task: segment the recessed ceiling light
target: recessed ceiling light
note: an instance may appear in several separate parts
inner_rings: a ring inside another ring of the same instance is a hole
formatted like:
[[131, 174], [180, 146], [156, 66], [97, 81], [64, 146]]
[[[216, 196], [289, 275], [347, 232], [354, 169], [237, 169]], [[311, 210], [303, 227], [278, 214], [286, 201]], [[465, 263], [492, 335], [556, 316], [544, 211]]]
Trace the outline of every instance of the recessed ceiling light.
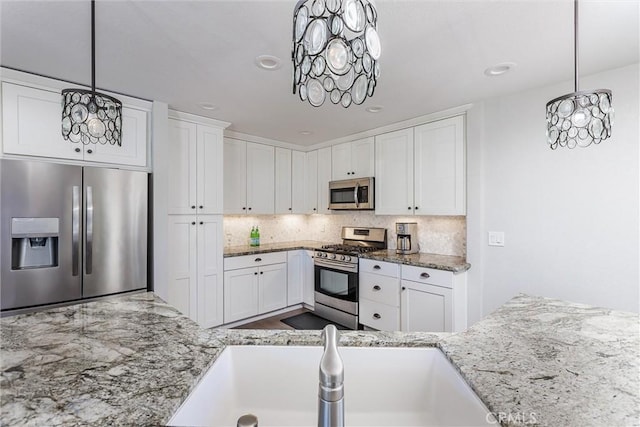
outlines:
[[215, 105], [209, 102], [202, 102], [198, 104], [199, 107], [205, 110], [216, 110], [218, 107]]
[[299, 134], [307, 136], [305, 135], [310, 135], [314, 132], [308, 131], [300, 131]]
[[261, 55], [255, 58], [255, 64], [260, 68], [266, 70], [276, 70], [280, 68], [282, 64], [280, 58], [270, 55]]
[[484, 72], [485, 75], [490, 77], [503, 75], [512, 69], [517, 65], [511, 62], [505, 62], [503, 63], [497, 64], [486, 69]]
[[377, 113], [383, 110], [383, 107], [381, 106], [372, 106], [367, 108], [364, 110], [370, 113]]

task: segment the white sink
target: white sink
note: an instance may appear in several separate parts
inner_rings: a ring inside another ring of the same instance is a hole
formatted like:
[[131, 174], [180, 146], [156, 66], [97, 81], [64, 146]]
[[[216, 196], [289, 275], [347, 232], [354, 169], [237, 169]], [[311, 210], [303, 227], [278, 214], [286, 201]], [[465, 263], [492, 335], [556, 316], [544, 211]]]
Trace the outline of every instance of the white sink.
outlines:
[[[344, 363], [345, 421], [347, 426], [463, 426], [496, 425], [488, 410], [439, 350], [435, 348], [382, 348], [338, 347]], [[318, 376], [322, 347], [282, 346], [229, 346], [221, 354], [168, 423], [174, 426], [236, 426], [237, 419], [244, 414], [252, 413], [258, 417], [260, 427], [277, 426], [317, 426]]]

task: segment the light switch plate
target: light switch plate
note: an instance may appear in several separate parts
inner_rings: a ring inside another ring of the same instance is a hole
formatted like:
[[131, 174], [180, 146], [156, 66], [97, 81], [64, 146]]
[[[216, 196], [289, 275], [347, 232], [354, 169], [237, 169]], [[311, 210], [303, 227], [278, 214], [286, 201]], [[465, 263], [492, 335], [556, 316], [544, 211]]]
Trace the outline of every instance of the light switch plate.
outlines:
[[488, 233], [488, 245], [491, 246], [496, 246], [503, 247], [505, 243], [505, 239], [504, 232], [490, 231]]

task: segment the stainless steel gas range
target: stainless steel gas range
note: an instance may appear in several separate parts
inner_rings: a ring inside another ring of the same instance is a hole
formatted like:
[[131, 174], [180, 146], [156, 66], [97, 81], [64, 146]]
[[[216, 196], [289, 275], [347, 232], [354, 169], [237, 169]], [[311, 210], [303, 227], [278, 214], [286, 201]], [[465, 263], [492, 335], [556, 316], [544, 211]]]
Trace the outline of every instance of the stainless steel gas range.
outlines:
[[343, 244], [327, 245], [315, 251], [314, 260], [315, 282], [315, 313], [319, 316], [353, 329], [359, 329], [358, 312], [358, 255], [364, 253], [388, 248], [387, 243], [386, 229], [382, 228], [352, 227], [343, 227], [341, 235]]

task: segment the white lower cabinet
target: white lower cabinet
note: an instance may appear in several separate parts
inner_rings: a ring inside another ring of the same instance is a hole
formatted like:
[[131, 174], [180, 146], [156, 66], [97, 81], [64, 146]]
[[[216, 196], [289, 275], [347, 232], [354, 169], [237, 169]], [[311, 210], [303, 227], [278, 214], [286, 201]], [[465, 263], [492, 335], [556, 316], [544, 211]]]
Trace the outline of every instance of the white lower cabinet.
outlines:
[[467, 326], [467, 294], [466, 273], [453, 274], [453, 272], [413, 266], [401, 265], [401, 330], [406, 332], [413, 331], [436, 332], [459, 332], [465, 330]]
[[309, 250], [305, 250], [305, 255], [303, 261], [303, 272], [304, 276], [303, 293], [303, 303], [309, 307], [314, 308], [315, 296], [315, 270], [313, 256], [314, 251]]
[[287, 252], [275, 252], [262, 254], [231, 257], [225, 258], [224, 285], [224, 323], [229, 323], [283, 308], [287, 306]]
[[359, 263], [359, 322], [363, 325], [377, 330], [388, 331], [395, 331], [400, 330], [400, 287], [399, 268], [397, 264], [372, 260], [361, 259]]
[[167, 295], [167, 302], [205, 328], [221, 325], [223, 321], [223, 293], [222, 277], [223, 273], [222, 242], [222, 215], [169, 215], [168, 243], [169, 247], [168, 258], [170, 262], [169, 269], [169, 283]]
[[313, 251], [300, 249], [287, 252], [288, 283], [287, 300], [287, 306], [292, 306], [297, 304], [304, 303], [309, 306], [313, 307], [314, 303], [314, 278]]

